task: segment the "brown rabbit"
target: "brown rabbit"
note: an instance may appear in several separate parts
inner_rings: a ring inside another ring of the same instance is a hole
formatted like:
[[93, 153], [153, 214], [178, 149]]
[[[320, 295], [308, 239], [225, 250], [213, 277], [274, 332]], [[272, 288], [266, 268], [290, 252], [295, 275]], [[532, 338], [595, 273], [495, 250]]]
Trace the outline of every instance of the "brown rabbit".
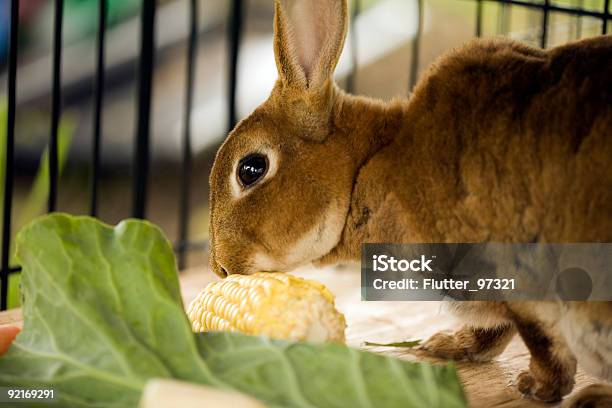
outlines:
[[[440, 58], [422, 78], [410, 99], [385, 102], [346, 94], [335, 85], [332, 76], [343, 46], [347, 28], [346, 0], [277, 0], [275, 4], [274, 47], [279, 78], [267, 101], [237, 125], [218, 152], [211, 176], [211, 265], [216, 274], [287, 271], [305, 263], [326, 264], [359, 259], [362, 242], [612, 242], [612, 36], [605, 36], [572, 43], [546, 51], [504, 39], [472, 41]], [[470, 323], [453, 335], [436, 334], [422, 348], [432, 354], [455, 359], [488, 360], [500, 354], [517, 331], [531, 352], [530, 371], [518, 375], [518, 390], [539, 400], [555, 401], [572, 391], [577, 360], [588, 372], [612, 381], [612, 303], [498, 302], [452, 302], [451, 309]], [[580, 392], [573, 403], [612, 401], [609, 387]]]

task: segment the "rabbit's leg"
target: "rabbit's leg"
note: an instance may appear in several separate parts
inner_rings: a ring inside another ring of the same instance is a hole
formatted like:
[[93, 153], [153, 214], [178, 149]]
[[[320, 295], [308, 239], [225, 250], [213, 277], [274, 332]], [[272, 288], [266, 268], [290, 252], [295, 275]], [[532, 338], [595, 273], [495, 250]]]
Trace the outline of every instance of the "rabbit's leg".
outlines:
[[466, 360], [482, 362], [489, 361], [498, 355], [501, 354], [516, 332], [515, 328], [510, 322], [493, 327], [484, 328], [465, 326], [453, 334], [441, 333], [436, 333], [423, 344], [420, 349], [433, 356], [456, 360]]
[[519, 333], [530, 352], [530, 361], [529, 370], [518, 375], [516, 382], [518, 390], [525, 395], [542, 401], [551, 402], [558, 401], [572, 390], [577, 366], [576, 359], [555, 325], [545, 324], [538, 321], [527, 320], [522, 318], [516, 318], [515, 323]]
[[593, 384], [584, 388], [569, 398], [562, 404], [562, 408], [608, 408], [612, 407], [612, 385], [608, 384]]

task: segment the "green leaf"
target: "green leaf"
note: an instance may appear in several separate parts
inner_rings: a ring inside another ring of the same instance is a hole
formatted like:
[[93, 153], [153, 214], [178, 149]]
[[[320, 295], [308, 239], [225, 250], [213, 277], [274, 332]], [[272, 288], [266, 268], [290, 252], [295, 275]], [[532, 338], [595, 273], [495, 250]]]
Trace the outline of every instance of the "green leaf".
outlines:
[[199, 342], [202, 353], [210, 368], [223, 382], [231, 383], [232, 387], [242, 392], [247, 393], [269, 404], [281, 407], [465, 407], [466, 403], [455, 369], [451, 366], [441, 366], [413, 363], [382, 355], [357, 350], [338, 344], [314, 344], [273, 340], [262, 337], [247, 336], [233, 333], [201, 333]]
[[21, 305], [20, 296], [21, 291], [20, 288], [21, 277], [21, 273], [10, 273], [8, 279], [8, 283], [7, 308], [10, 309], [19, 307]]
[[365, 341], [364, 344], [366, 346], [371, 346], [392, 347], [399, 347], [410, 348], [418, 346], [421, 342], [420, 338], [419, 340], [405, 341], [386, 343], [380, 343]]
[[89, 218], [52, 215], [38, 219], [20, 232], [16, 241], [17, 255], [23, 268], [22, 274], [24, 329], [6, 355], [0, 361], [0, 382], [17, 385], [44, 385], [57, 387], [63, 404], [86, 404], [99, 400], [105, 406], [135, 406], [146, 380], [153, 377], [175, 377], [207, 382], [195, 342], [181, 305], [181, 298], [171, 246], [159, 229], [146, 222], [131, 220], [120, 223], [115, 229]]
[[[49, 181], [49, 148], [47, 147], [43, 152], [30, 190], [22, 205], [20, 206], [15, 227], [20, 228], [37, 216], [41, 215], [44, 211], [46, 206], [50, 188]], [[67, 160], [76, 124], [72, 118], [68, 115], [63, 115], [61, 119], [58, 131], [57, 150], [58, 148], [58, 176], [61, 177]]]
[[55, 387], [62, 407], [133, 407], [137, 405], [144, 385], [149, 378], [168, 377], [242, 391], [260, 399], [271, 406], [286, 407], [421, 407], [464, 407], [466, 403], [454, 367], [412, 363], [332, 344], [319, 345], [274, 341], [260, 337], [223, 333], [193, 334], [183, 309], [174, 257], [169, 243], [158, 228], [145, 221], [127, 220], [113, 228], [90, 218], [55, 214], [38, 219], [21, 231], [17, 238], [17, 255], [23, 267], [24, 327], [7, 353], [0, 360], [0, 386]]

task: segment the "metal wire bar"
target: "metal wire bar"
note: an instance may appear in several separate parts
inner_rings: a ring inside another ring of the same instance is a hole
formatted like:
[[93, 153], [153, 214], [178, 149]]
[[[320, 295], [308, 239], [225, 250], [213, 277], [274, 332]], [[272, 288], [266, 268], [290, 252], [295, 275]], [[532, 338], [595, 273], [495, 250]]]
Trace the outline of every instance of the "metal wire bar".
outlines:
[[231, 131], [237, 122], [237, 108], [236, 104], [237, 86], [237, 71], [239, 54], [240, 42], [242, 32], [243, 18], [243, 0], [232, 0], [230, 22], [228, 29], [229, 44], [228, 87], [228, 132]]
[[361, 11], [361, 0], [353, 0], [350, 29], [351, 30], [350, 43], [351, 53], [352, 69], [347, 77], [346, 86], [347, 92], [354, 93], [355, 89], [358, 66], [358, 37], [356, 23], [357, 18]]
[[609, 13], [607, 14], [602, 12], [575, 7], [560, 6], [555, 4], [551, 4], [549, 0], [544, 0], [544, 4], [537, 3], [533, 3], [523, 0], [486, 0], [490, 1], [520, 6], [540, 10], [540, 11], [547, 10], [550, 12], [556, 12], [564, 14], [603, 19], [610, 19], [611, 17]]
[[541, 26], [541, 31], [540, 44], [541, 48], [546, 48], [548, 36], [548, 26], [550, 6], [550, 0], [544, 0], [543, 9], [543, 14]]
[[56, 208], [58, 184], [58, 136], [61, 107], [61, 70], [62, 48], [63, 14], [63, 0], [55, 0], [54, 23], [53, 64], [53, 74], [51, 120], [51, 129], [49, 145], [49, 185], [48, 212], [53, 212]]
[[609, 13], [610, 13], [610, 0], [605, 0], [603, 12], [604, 16], [602, 20], [602, 34], [607, 34], [607, 27], [608, 21], [611, 17]]
[[482, 27], [483, 5], [483, 0], [477, 0], [476, 9], [476, 26], [475, 33], [476, 37], [481, 37], [482, 35]]
[[133, 177], [133, 206], [132, 215], [136, 218], [145, 218], [148, 187], [150, 152], [150, 118], [155, 45], [155, 24], [156, 0], [144, 0], [142, 5], [141, 18], [141, 43], [140, 52], [139, 87], [137, 121], [137, 131], [135, 143]]
[[[191, 115], [193, 99], [194, 76], [196, 68], [196, 62], [198, 23], [198, 0], [190, 0], [190, 27], [188, 43], [187, 58], [186, 84], [183, 137], [182, 168], [180, 200], [179, 227], [178, 236], [180, 242], [187, 242], [189, 233], [190, 195], [191, 172], [192, 166], [191, 125]], [[186, 252], [184, 248], [178, 248], [178, 265], [180, 271], [186, 267]]]
[[417, 81], [419, 64], [420, 44], [422, 33], [423, 19], [424, 9], [423, 0], [416, 0], [417, 9], [417, 31], [415, 36], [412, 42], [412, 51], [411, 66], [410, 71], [409, 90], [412, 91]]
[[98, 190], [100, 175], [101, 137], [101, 129], [102, 111], [104, 91], [105, 49], [106, 18], [107, 10], [107, 0], [99, 0], [99, 13], [98, 26], [97, 49], [97, 60], [94, 111], [91, 174], [92, 180], [91, 180], [90, 213], [92, 216], [96, 216], [98, 211]]
[[8, 86], [7, 105], [8, 103], [6, 138], [5, 169], [3, 212], [2, 253], [0, 272], [0, 310], [6, 310], [8, 302], [8, 278], [11, 271], [9, 264], [10, 260], [11, 235], [12, 198], [13, 192], [14, 170], [14, 138], [16, 107], [16, 79], [19, 22], [19, 0], [11, 0], [9, 51], [8, 62]]

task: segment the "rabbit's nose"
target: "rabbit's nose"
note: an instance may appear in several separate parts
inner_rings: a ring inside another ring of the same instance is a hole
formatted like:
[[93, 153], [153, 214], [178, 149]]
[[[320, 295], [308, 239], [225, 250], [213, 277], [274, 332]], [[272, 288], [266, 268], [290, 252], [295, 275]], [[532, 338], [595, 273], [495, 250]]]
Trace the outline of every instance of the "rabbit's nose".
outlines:
[[213, 268], [213, 272], [221, 278], [225, 278], [230, 274], [226, 271], [228, 270], [217, 262], [216, 261]]

